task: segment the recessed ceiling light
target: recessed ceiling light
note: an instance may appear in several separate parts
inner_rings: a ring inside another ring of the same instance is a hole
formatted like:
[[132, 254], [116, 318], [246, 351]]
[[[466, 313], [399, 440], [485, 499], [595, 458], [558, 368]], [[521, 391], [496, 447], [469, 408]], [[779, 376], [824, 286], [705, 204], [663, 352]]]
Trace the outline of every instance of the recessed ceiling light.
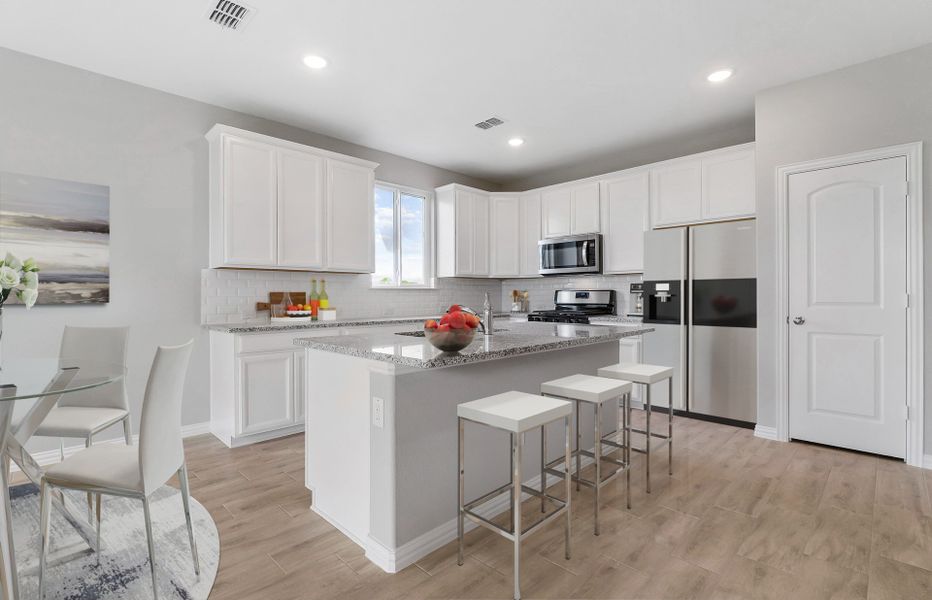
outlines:
[[731, 77], [733, 74], [733, 69], [721, 69], [713, 72], [707, 76], [707, 80], [710, 82], [716, 83], [724, 81]]
[[518, 147], [524, 144], [524, 139], [519, 137], [514, 137], [508, 140], [508, 144], [513, 147]]
[[321, 69], [327, 66], [327, 60], [322, 57], [315, 55], [309, 55], [304, 57], [303, 61], [306, 66], [312, 69]]

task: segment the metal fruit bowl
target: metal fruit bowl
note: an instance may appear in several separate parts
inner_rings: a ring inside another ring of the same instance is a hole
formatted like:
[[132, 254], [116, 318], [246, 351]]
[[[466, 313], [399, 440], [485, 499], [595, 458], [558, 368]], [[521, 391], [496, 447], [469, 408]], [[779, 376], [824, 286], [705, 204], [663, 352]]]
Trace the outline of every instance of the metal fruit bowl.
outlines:
[[457, 352], [468, 346], [473, 340], [476, 330], [468, 327], [460, 329], [451, 329], [448, 331], [440, 331], [424, 328], [425, 338], [436, 348], [444, 352]]

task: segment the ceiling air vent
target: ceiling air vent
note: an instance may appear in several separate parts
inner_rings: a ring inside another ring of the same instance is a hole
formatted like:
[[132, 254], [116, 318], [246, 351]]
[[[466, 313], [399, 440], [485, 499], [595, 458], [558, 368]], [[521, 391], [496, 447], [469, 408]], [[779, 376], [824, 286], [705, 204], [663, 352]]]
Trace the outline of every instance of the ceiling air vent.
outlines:
[[247, 23], [254, 13], [254, 9], [246, 5], [226, 0], [212, 0], [209, 5], [207, 13], [208, 19], [224, 28], [235, 30], [241, 30]]
[[474, 125], [476, 127], [485, 130], [490, 129], [496, 126], [500, 125], [504, 123], [504, 121], [496, 117], [491, 117]]

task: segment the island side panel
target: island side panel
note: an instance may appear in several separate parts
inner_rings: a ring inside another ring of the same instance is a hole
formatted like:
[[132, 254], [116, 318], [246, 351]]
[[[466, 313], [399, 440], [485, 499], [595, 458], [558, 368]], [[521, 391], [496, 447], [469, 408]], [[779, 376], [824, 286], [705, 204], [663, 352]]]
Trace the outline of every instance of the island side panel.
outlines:
[[362, 359], [323, 351], [309, 349], [305, 352], [306, 364], [306, 396], [305, 439], [306, 485], [312, 494], [312, 509], [346, 534], [358, 544], [366, 548], [369, 531], [370, 467], [370, 371], [373, 367], [385, 369], [385, 365]]
[[[432, 546], [454, 538], [457, 503], [457, 404], [512, 390], [538, 394], [541, 382], [578, 373], [596, 375], [598, 368], [618, 362], [618, 341], [612, 340], [605, 343], [444, 368], [401, 374], [395, 377], [395, 463], [396, 548], [411, 542], [416, 548], [434, 539]], [[508, 482], [510, 445], [508, 433], [472, 424], [466, 424], [466, 495], [467, 501]], [[539, 477], [540, 446], [539, 429], [526, 434], [522, 466], [524, 482]], [[548, 459], [555, 459], [563, 452], [563, 424], [548, 428]], [[581, 423], [584, 447], [592, 449], [594, 436], [592, 411], [584, 409]], [[607, 404], [603, 416], [603, 429], [610, 432], [616, 428], [618, 416], [617, 405]]]

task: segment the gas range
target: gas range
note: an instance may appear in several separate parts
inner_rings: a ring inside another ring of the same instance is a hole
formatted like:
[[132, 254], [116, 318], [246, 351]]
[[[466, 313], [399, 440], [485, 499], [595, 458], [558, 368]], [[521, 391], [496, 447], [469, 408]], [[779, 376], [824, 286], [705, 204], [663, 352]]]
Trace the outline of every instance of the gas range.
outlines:
[[555, 306], [553, 310], [544, 310], [534, 311], [528, 315], [528, 321], [535, 322], [549, 322], [579, 324], [588, 324], [591, 316], [615, 315], [615, 290], [586, 290], [564, 289], [555, 291], [554, 299]]

